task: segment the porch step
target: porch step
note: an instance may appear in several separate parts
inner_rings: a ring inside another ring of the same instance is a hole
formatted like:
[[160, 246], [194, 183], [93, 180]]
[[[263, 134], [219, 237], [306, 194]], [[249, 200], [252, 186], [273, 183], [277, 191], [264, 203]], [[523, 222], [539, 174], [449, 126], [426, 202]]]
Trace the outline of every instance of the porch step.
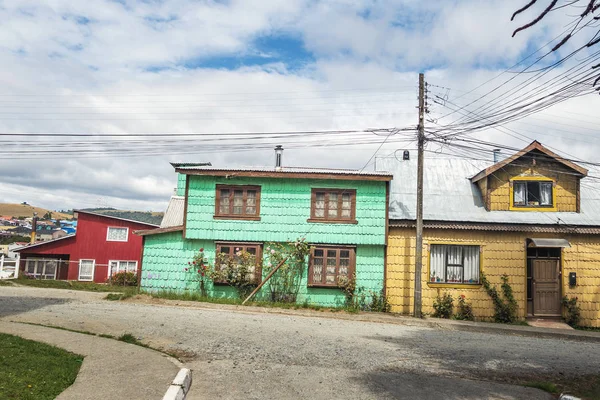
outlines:
[[532, 318], [527, 318], [527, 322], [530, 326], [546, 328], [572, 330], [574, 329], [559, 318], [538, 318], [534, 317]]

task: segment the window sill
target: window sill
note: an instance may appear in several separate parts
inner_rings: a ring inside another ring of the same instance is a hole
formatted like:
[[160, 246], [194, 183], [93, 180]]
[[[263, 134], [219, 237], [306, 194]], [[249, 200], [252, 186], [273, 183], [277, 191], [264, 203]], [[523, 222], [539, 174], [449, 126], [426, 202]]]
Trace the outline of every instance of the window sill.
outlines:
[[323, 219], [315, 219], [311, 218], [307, 220], [307, 222], [312, 223], [322, 223], [341, 224], [358, 224], [358, 220], [343, 220]]
[[482, 287], [482, 283], [443, 283], [431, 282], [427, 282], [427, 286], [434, 288], [453, 288], [468, 289], [472, 288], [473, 289], [477, 289]]
[[530, 211], [537, 212], [557, 212], [558, 210], [556, 206], [515, 206], [511, 205], [509, 208], [510, 211], [527, 211], [532, 212]]
[[307, 286], [308, 288], [325, 289], [341, 289], [339, 286], [335, 285], [317, 284], [308, 284]]
[[256, 221], [260, 221], [262, 217], [256, 216], [249, 216], [229, 215], [215, 215], [214, 214], [213, 219], [218, 220], [239, 220]]

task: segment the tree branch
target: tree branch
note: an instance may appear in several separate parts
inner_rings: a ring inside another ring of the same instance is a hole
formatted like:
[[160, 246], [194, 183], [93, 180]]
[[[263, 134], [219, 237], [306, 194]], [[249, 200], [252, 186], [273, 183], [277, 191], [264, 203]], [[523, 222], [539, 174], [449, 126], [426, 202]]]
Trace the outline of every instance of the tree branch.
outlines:
[[536, 0], [531, 0], [530, 2], [520, 9], [514, 12], [514, 13], [511, 18], [511, 21], [513, 21], [516, 15], [517, 15], [526, 10], [536, 3], [538, 1]]
[[529, 23], [518, 28], [513, 32], [512, 37], [514, 37], [517, 33], [530, 27], [534, 25], [545, 17], [552, 9], [556, 4], [559, 0], [552, 0], [552, 1], [548, 7], [535, 19]]

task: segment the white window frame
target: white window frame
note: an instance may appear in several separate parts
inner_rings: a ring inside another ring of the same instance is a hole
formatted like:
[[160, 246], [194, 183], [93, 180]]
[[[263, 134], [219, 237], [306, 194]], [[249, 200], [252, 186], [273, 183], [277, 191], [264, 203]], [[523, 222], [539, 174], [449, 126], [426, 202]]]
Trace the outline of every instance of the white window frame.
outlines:
[[[82, 281], [91, 282], [94, 280], [95, 272], [95, 259], [81, 259], [79, 260], [78, 269], [78, 281]], [[92, 261], [92, 270], [91, 279], [81, 279], [81, 262], [83, 261]]]
[[[128, 240], [129, 228], [127, 227], [114, 226], [110, 226], [107, 228], [106, 241], [115, 242], [127, 242]], [[109, 235], [110, 229], [125, 229], [126, 231], [126, 236], [125, 240], [119, 240], [109, 239]]]
[[[108, 274], [107, 278], [111, 279], [111, 263], [116, 262], [116, 263], [127, 263], [134, 262], [135, 264], [135, 270], [132, 272], [137, 273], [138, 271], [138, 261], [136, 260], [109, 260], [108, 263]], [[117, 273], [119, 270], [119, 264], [118, 264], [117, 269]]]

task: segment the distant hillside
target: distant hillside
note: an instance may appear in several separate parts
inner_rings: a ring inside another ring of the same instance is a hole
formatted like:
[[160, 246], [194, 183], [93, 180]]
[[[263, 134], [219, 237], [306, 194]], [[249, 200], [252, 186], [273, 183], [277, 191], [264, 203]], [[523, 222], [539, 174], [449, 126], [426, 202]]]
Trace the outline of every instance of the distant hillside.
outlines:
[[110, 216], [132, 220], [151, 224], [160, 225], [163, 217], [163, 212], [154, 212], [132, 211], [118, 210], [111, 208], [88, 208], [86, 209], [81, 209], [81, 211], [88, 211]]
[[23, 217], [33, 217], [33, 213], [36, 212], [38, 213], [38, 217], [42, 218], [47, 212], [52, 212], [52, 218], [61, 219], [67, 219], [72, 218], [72, 215], [67, 214], [45, 209], [40, 207], [37, 207], [26, 204], [22, 204], [0, 203], [0, 216]]

